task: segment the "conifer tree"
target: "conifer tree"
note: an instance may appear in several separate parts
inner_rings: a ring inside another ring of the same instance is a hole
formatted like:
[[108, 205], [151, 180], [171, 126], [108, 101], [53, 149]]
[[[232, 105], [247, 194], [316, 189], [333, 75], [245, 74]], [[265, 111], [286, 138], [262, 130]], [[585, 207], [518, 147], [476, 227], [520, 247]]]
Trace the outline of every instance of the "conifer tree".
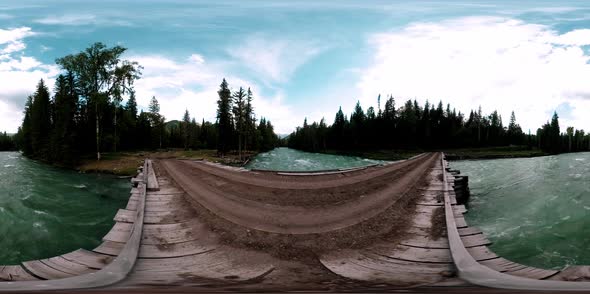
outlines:
[[217, 102], [218, 106], [217, 113], [217, 122], [218, 144], [218, 151], [222, 156], [226, 154], [230, 149], [231, 140], [233, 131], [232, 117], [231, 113], [232, 109], [232, 105], [231, 92], [229, 88], [228, 84], [224, 78], [219, 88], [218, 94], [219, 98]]
[[51, 115], [50, 111], [51, 107], [50, 102], [50, 96], [49, 91], [45, 85], [44, 81], [41, 79], [37, 85], [37, 89], [34, 95], [32, 107], [31, 125], [32, 147], [33, 153], [36, 158], [43, 159], [49, 159], [50, 151], [49, 145], [50, 141], [51, 121]]
[[237, 91], [233, 94], [233, 105], [234, 105], [232, 110], [235, 123], [236, 131], [238, 138], [238, 152], [240, 160], [242, 159], [242, 140], [244, 136], [246, 127], [246, 93], [242, 87]]

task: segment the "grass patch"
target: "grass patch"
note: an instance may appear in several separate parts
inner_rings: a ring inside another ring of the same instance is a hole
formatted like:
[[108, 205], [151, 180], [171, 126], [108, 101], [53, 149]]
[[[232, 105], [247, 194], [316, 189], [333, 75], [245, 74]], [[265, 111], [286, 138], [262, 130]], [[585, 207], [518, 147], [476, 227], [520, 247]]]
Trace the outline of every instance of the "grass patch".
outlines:
[[[141, 166], [146, 158], [159, 159], [191, 159], [206, 160], [236, 166], [240, 166], [245, 162], [240, 160], [238, 154], [235, 152], [230, 153], [223, 157], [219, 157], [216, 150], [202, 149], [204, 150], [191, 150], [173, 149], [171, 150], [145, 151], [126, 152], [106, 153], [102, 153], [100, 161], [90, 157], [85, 158], [77, 168], [80, 172], [89, 172], [106, 173], [121, 176], [134, 176], [138, 167]], [[256, 152], [244, 152], [243, 157], [247, 159], [257, 154]]]

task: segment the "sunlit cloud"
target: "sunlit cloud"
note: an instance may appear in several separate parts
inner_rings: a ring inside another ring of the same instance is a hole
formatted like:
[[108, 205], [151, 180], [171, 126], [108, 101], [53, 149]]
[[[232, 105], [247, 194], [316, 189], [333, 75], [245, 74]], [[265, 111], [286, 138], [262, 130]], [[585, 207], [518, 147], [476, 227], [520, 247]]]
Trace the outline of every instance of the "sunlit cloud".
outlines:
[[275, 39], [269, 36], [255, 35], [249, 37], [238, 45], [227, 50], [230, 55], [235, 58], [244, 66], [252, 70], [263, 80], [282, 83], [287, 81], [295, 73], [298, 68], [323, 51], [324, 49], [317, 45], [308, 41], [301, 40]]
[[57, 66], [44, 64], [34, 57], [24, 55], [23, 51], [26, 47], [24, 39], [35, 34], [30, 28], [25, 27], [10, 29], [0, 29], [0, 131], [15, 132], [20, 124], [22, 117], [22, 111], [27, 96], [31, 94], [34, 90], [34, 85], [41, 79], [45, 79], [49, 87], [53, 88], [53, 77], [57, 74], [58, 70]]
[[184, 60], [175, 60], [161, 56], [131, 56], [127, 58], [136, 61], [144, 67], [142, 78], [136, 82], [135, 86], [137, 93], [138, 104], [145, 109], [153, 95], [157, 98], [161, 106], [161, 112], [168, 120], [181, 119], [185, 109], [199, 121], [203, 119], [215, 122], [217, 109], [218, 89], [224, 76], [234, 91], [240, 87], [251, 88], [254, 94], [253, 106], [258, 117], [263, 115], [271, 121], [278, 132], [287, 133], [291, 131], [294, 124], [298, 119], [293, 115], [291, 110], [284, 102], [284, 94], [280, 92], [267, 94], [253, 81], [231, 74], [232, 71], [215, 62], [206, 61], [201, 54], [193, 54]]
[[550, 117], [551, 113], [561, 104], [567, 101], [573, 109], [571, 119], [564, 119], [561, 125], [574, 125], [580, 127], [590, 127], [590, 118], [578, 109], [587, 106], [590, 96], [590, 58], [580, 46], [590, 44], [590, 30], [575, 30], [561, 34], [544, 25], [533, 24], [514, 19], [491, 17], [467, 17], [435, 23], [413, 23], [398, 31], [376, 34], [371, 37], [370, 44], [375, 50], [374, 59], [370, 66], [363, 70], [357, 86], [365, 103], [374, 105], [378, 93], [391, 94], [398, 98], [398, 105], [406, 99], [417, 98], [422, 101], [426, 99], [436, 103], [441, 99], [464, 112], [481, 107], [487, 113], [497, 108], [506, 123], [513, 109], [524, 128], [535, 130]]

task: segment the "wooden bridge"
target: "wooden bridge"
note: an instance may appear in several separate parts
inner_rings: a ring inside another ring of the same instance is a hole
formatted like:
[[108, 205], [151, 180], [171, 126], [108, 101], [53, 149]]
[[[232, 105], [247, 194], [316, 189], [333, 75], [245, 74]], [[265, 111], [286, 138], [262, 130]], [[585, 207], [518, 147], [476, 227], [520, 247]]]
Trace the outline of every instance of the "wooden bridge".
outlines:
[[388, 290], [418, 286], [449, 290], [473, 286], [525, 290], [590, 290], [590, 283], [582, 281], [588, 278], [588, 267], [571, 267], [560, 271], [533, 268], [510, 261], [497, 255], [488, 248], [491, 243], [478, 228], [469, 227], [463, 216], [468, 210], [455, 199], [455, 175], [451, 173], [442, 154], [432, 153], [380, 166], [312, 173], [249, 171], [198, 161], [167, 160], [156, 162], [147, 160], [132, 182], [131, 196], [126, 207], [118, 211], [114, 219], [116, 223], [104, 237], [101, 245], [91, 250], [81, 249], [55, 257], [0, 267], [0, 291], [104, 288], [109, 289], [128, 289], [176, 285], [198, 290], [254, 291], [259, 290]]

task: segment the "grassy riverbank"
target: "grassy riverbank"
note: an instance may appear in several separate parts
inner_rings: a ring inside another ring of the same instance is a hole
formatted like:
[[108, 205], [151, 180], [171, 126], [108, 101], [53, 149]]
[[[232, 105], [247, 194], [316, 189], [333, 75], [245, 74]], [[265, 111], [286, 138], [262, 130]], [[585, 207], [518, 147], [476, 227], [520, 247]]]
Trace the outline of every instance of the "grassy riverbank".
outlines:
[[503, 146], [501, 147], [470, 148], [453, 149], [443, 150], [449, 160], [457, 160], [480, 159], [516, 158], [520, 158], [544, 156], [549, 155], [548, 153], [536, 148], [530, 149], [526, 146]]
[[[517, 158], [526, 157], [532, 157], [550, 155], [536, 148], [530, 149], [526, 146], [503, 146], [501, 147], [466, 148], [441, 150], [447, 155], [448, 160], [479, 159]], [[370, 159], [391, 161], [405, 159], [412, 157], [423, 152], [442, 151], [440, 150], [390, 150], [385, 149], [381, 150], [370, 150], [366, 151], [354, 150], [353, 151], [349, 150], [344, 151], [340, 150], [328, 150], [320, 153], [353, 156]]]
[[[238, 153], [231, 153], [222, 158], [218, 156], [216, 150], [168, 150], [164, 151], [146, 151], [128, 152], [106, 153], [101, 154], [102, 157], [100, 161], [92, 158], [85, 159], [75, 168], [82, 172], [90, 172], [105, 173], [123, 176], [131, 176], [136, 174], [137, 167], [143, 164], [144, 158], [161, 159], [168, 159], [172, 158], [183, 159], [205, 159], [209, 161], [238, 166], [244, 163], [238, 159]], [[244, 154], [245, 159], [256, 155], [256, 152], [248, 152]]]

